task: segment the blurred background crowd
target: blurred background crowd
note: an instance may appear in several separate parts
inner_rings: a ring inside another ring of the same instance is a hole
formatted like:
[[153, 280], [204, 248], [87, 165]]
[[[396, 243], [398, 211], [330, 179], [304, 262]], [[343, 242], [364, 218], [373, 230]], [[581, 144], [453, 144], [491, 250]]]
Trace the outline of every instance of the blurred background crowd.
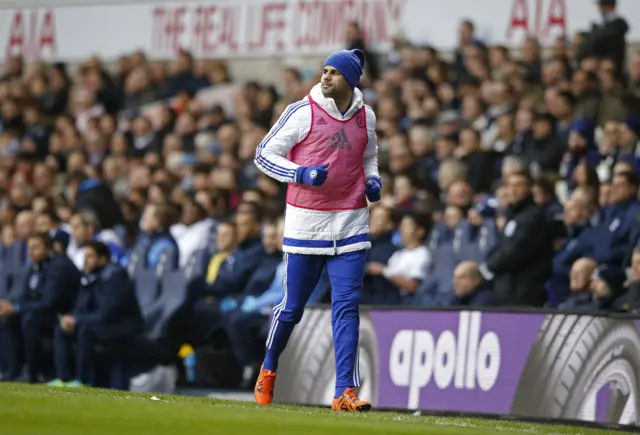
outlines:
[[[188, 381], [209, 376], [196, 370], [194, 349], [204, 345], [216, 349], [201, 358], [216, 366], [220, 347], [231, 357], [236, 375], [214, 381], [249, 387], [257, 370], [271, 310], [283, 296], [282, 234], [286, 187], [262, 174], [254, 164], [255, 150], [287, 106], [299, 100], [319, 81], [321, 65], [311, 77], [294, 68], [283, 68], [281, 83], [235, 82], [225, 62], [196, 59], [183, 50], [173, 62], [152, 62], [140, 51], [121, 57], [112, 69], [93, 56], [73, 70], [64, 64], [24, 63], [20, 56], [8, 59], [0, 86], [0, 371], [5, 379], [50, 380], [54, 383], [97, 384], [95, 372], [99, 359], [84, 350], [87, 345], [113, 356], [108, 369], [132, 374], [116, 349], [145, 350], [145, 369], [181, 357]], [[531, 36], [516, 50], [488, 45], [475, 35], [473, 21], [460, 22], [456, 52], [444, 54], [428, 46], [416, 46], [397, 31], [391, 52], [371, 54], [357, 23], [349, 23], [345, 47], [365, 49], [368, 63], [360, 88], [376, 114], [383, 199], [371, 207], [372, 246], [361, 299], [367, 305], [544, 307], [563, 310], [606, 310], [636, 312], [640, 307], [640, 203], [638, 197], [640, 162], [640, 52], [626, 46], [627, 21], [616, 13], [615, 1], [601, 0], [602, 23], [544, 48]], [[329, 302], [325, 280], [315, 290], [311, 303]]]

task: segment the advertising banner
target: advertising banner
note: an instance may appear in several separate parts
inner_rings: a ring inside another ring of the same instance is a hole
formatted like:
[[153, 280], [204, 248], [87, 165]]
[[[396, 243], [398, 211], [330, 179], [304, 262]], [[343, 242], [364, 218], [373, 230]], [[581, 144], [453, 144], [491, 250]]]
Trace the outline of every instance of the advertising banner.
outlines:
[[[525, 35], [535, 35], [545, 45], [559, 35], [571, 36], [577, 31], [590, 29], [593, 22], [601, 21], [595, 2], [588, 0], [450, 0], [446, 2], [434, 0], [204, 0], [199, 2], [109, 4], [64, 6], [33, 9], [0, 9], [0, 47], [6, 55], [21, 54], [30, 59], [46, 59], [79, 60], [96, 53], [108, 60], [137, 49], [144, 50], [152, 59], [172, 58], [180, 48], [191, 50], [196, 56], [210, 58], [309, 55], [324, 56], [330, 52], [344, 47], [347, 22], [357, 20], [363, 31], [368, 45], [375, 50], [388, 50], [395, 32], [402, 31], [412, 42], [429, 44], [441, 49], [451, 49], [457, 45], [457, 27], [462, 19], [471, 19], [476, 23], [478, 36], [490, 44], [519, 45]], [[636, 0], [620, 0], [619, 13], [629, 19], [640, 15], [640, 3]], [[640, 42], [640, 28], [632, 26], [628, 40]]]
[[[640, 322], [602, 317], [556, 314], [435, 311], [373, 311], [361, 314], [360, 360], [361, 396], [379, 408], [480, 413], [583, 420], [623, 424], [639, 424], [638, 407], [640, 396]], [[330, 404], [333, 393], [335, 373], [330, 310], [315, 308], [308, 311], [296, 329], [280, 363], [275, 399], [282, 403]]]

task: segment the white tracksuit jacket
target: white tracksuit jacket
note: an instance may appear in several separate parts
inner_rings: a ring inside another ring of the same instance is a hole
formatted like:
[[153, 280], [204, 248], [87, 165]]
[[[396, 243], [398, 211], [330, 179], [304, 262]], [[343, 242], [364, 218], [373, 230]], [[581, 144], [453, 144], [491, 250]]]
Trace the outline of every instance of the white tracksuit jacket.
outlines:
[[[369, 214], [367, 208], [335, 211], [312, 210], [300, 208], [287, 204], [285, 222], [283, 251], [289, 253], [317, 255], [335, 255], [370, 248], [371, 244], [368, 237], [369, 231]], [[309, 133], [311, 122], [311, 108], [309, 100], [306, 96], [304, 99], [288, 106], [278, 121], [259, 145], [256, 152], [255, 163], [258, 168], [269, 176], [282, 182], [294, 183], [296, 171], [299, 165], [290, 161], [287, 157], [292, 148], [304, 140]], [[376, 120], [374, 112], [369, 106], [365, 106], [368, 143], [364, 154], [363, 167], [366, 179], [373, 176], [379, 177], [377, 153]], [[361, 90], [354, 89], [352, 104], [344, 116], [339, 111], [333, 98], [323, 97], [320, 84], [316, 84], [310, 92], [312, 99], [330, 115], [339, 120], [351, 119], [364, 105]], [[304, 246], [306, 241], [333, 241], [333, 247], [320, 247]], [[342, 240], [359, 235], [366, 235], [366, 241], [364, 237], [356, 238], [353, 243], [346, 243]]]

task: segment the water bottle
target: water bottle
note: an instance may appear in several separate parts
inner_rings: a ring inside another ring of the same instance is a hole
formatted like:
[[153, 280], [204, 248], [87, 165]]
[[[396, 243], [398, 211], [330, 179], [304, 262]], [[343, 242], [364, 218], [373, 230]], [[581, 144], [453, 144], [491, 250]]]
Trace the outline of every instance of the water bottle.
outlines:
[[183, 362], [185, 369], [186, 378], [189, 383], [195, 382], [196, 378], [196, 355], [194, 351], [183, 358]]

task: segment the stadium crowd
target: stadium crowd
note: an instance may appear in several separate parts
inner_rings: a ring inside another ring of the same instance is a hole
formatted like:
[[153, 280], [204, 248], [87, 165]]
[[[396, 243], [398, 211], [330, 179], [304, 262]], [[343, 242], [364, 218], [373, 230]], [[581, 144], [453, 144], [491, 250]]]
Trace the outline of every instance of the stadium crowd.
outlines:
[[[10, 58], [0, 82], [0, 370], [3, 378], [77, 385], [95, 384], [99, 362], [131, 375], [132, 368], [122, 362], [135, 354], [141, 368], [166, 363], [178, 353], [193, 380], [192, 350], [222, 334], [243, 370], [243, 386], [250, 386], [259, 364], [270, 311], [283, 296], [284, 267], [281, 251], [286, 187], [263, 175], [253, 164], [261, 142], [287, 106], [302, 98], [319, 79], [319, 72], [307, 78], [293, 67], [282, 70], [282, 88], [258, 82], [235, 83], [224, 62], [195, 59], [183, 50], [172, 63], [152, 62], [140, 51], [121, 57], [112, 73], [96, 58], [87, 59], [72, 77], [63, 63], [24, 65], [21, 57]], [[450, 62], [433, 47], [413, 45], [397, 32], [391, 52], [369, 58], [360, 89], [377, 116], [380, 167], [384, 189], [381, 203], [371, 207], [371, 249], [361, 297], [363, 305], [461, 306], [523, 306], [578, 310], [637, 311], [640, 307], [640, 203], [638, 199], [640, 151], [640, 51], [626, 56], [626, 21], [615, 13], [615, 1], [603, 0], [603, 23], [544, 49], [530, 36], [517, 51], [486, 45], [476, 37], [471, 20], [459, 24], [459, 46]], [[365, 39], [355, 22], [348, 26], [347, 47], [365, 49]], [[309, 302], [325, 302], [329, 294], [323, 282]]]

